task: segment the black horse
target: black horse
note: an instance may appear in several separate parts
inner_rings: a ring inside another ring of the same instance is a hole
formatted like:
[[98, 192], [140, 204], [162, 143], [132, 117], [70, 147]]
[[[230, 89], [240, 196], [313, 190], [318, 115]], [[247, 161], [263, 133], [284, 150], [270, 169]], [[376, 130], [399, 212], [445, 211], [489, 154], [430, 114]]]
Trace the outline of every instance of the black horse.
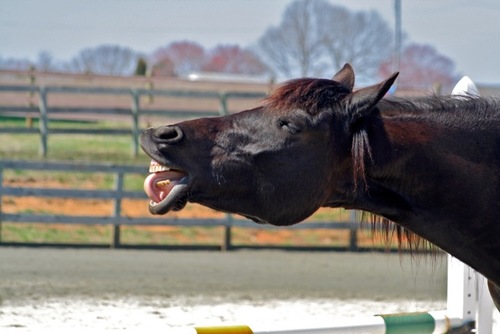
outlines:
[[151, 199], [150, 210], [153, 214], [163, 214], [169, 211], [182, 209], [188, 200], [217, 210], [240, 214], [262, 224], [288, 225], [300, 222], [322, 207], [340, 207], [363, 210], [395, 223], [396, 231], [402, 235], [417, 235], [438, 246], [483, 274], [489, 281], [489, 287], [496, 305], [500, 309], [500, 215], [500, 102], [472, 96], [454, 97], [435, 96], [413, 99], [382, 99], [397, 77], [397, 73], [381, 83], [353, 92], [354, 73], [350, 65], [345, 65], [331, 80], [306, 78], [290, 81], [274, 90], [257, 108], [226, 116], [193, 120], [173, 125], [147, 129], [140, 138], [144, 151], [152, 158], [151, 173], [145, 183], [145, 189]]

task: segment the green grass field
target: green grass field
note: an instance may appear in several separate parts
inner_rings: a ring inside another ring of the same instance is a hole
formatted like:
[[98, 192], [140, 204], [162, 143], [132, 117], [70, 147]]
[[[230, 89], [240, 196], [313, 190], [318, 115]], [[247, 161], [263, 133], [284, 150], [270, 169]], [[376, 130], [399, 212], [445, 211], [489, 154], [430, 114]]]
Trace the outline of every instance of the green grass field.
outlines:
[[[141, 151], [137, 157], [132, 156], [132, 145], [133, 139], [131, 135], [109, 135], [77, 134], [51, 134], [49, 130], [48, 143], [48, 154], [46, 159], [53, 160], [107, 162], [129, 164], [148, 162], [146, 155]], [[1, 146], [0, 159], [40, 160], [40, 150], [41, 140], [39, 134], [29, 133], [12, 134], [0, 132], [0, 139], [2, 143], [9, 143]], [[49, 129], [108, 129], [131, 128], [127, 122], [111, 121], [92, 122], [82, 121], [68, 121], [59, 120], [50, 122]], [[24, 118], [0, 117], [0, 128], [29, 128], [38, 129], [38, 120], [35, 119], [28, 123]]]

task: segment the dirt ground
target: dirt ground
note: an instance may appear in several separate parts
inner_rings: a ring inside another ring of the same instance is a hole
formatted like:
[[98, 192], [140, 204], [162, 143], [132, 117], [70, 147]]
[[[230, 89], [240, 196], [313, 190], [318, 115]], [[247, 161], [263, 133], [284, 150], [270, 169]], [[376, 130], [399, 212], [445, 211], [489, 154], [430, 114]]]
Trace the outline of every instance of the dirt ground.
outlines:
[[[157, 332], [159, 328], [169, 333], [186, 333], [191, 327], [243, 324], [264, 330], [329, 327], [334, 325], [338, 319], [365, 317], [377, 314], [439, 310], [446, 309], [446, 258], [442, 256], [434, 260], [413, 259], [408, 255], [377, 253], [317, 252], [294, 252], [259, 250], [245, 250], [229, 252], [131, 250], [24, 248], [0, 247], [0, 333], [76, 332], [143, 331]], [[500, 320], [498, 311], [494, 316], [494, 333], [498, 332]]]
[[264, 300], [268, 299], [319, 298], [386, 300], [400, 299], [409, 300], [444, 300], [446, 296], [446, 261], [444, 257], [433, 259], [412, 259], [407, 255], [376, 253], [302, 252], [271, 251], [267, 250], [224, 252], [131, 250], [24, 248], [0, 247], [0, 307], [2, 302], [16, 303], [50, 298], [71, 297], [97, 298], [132, 297], [213, 296], [237, 300], [246, 299]]

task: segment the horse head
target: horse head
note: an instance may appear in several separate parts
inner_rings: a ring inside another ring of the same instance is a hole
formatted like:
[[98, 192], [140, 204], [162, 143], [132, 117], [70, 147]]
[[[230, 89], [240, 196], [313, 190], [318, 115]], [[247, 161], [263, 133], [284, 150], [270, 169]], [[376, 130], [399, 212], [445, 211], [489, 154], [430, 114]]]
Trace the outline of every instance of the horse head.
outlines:
[[332, 198], [350, 197], [363, 176], [366, 153], [362, 144], [366, 119], [376, 117], [375, 107], [396, 80], [397, 73], [379, 84], [353, 91], [354, 73], [350, 65], [346, 64], [331, 80], [306, 78], [289, 81], [276, 89], [256, 108], [221, 117], [203, 118], [145, 130], [141, 137], [141, 147], [152, 159], [150, 174], [145, 183], [145, 190], [150, 198], [150, 212], [154, 214], [164, 214], [171, 210], [181, 210], [189, 200], [220, 211], [240, 214], [257, 222], [275, 225], [290, 225], [302, 221], [322, 206], [332, 206]]

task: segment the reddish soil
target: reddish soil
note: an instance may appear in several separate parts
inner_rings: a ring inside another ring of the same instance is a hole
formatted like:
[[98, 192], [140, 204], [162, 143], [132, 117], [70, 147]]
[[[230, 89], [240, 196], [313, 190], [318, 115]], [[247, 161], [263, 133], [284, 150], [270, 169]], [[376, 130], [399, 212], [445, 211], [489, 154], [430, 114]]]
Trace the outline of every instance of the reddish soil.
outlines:
[[[298, 245], [321, 246], [337, 246], [342, 245], [347, 246], [349, 241], [349, 231], [325, 229], [305, 230], [276, 229], [268, 230], [259, 229], [256, 224], [256, 228], [233, 229], [232, 236], [234, 242], [238, 243], [256, 245]], [[22, 197], [16, 197], [2, 196], [2, 212], [9, 213], [18, 213], [23, 212], [66, 215], [80, 215], [107, 216], [113, 213], [113, 200], [85, 199]], [[222, 230], [210, 233], [203, 232], [184, 235], [179, 231], [183, 227], [171, 226], [145, 226], [140, 228], [150, 231], [160, 232], [167, 232], [171, 235], [177, 235], [179, 243], [216, 243], [220, 242]], [[174, 218], [224, 218], [224, 214], [196, 204], [189, 204], [181, 212], [172, 212], [157, 219]], [[70, 188], [69, 184], [51, 179], [37, 179], [16, 177], [4, 180], [4, 186], [19, 187], [27, 186], [39, 188]], [[122, 215], [129, 217], [152, 217], [147, 208], [147, 200], [122, 200]], [[360, 231], [358, 235], [358, 245], [370, 247], [382, 243], [379, 237], [374, 239], [371, 233]], [[348, 214], [339, 215], [335, 210], [325, 208], [319, 210], [324, 214], [343, 220], [349, 220]], [[85, 182], [78, 181], [78, 189], [96, 189], [96, 184], [90, 181]], [[46, 224], [52, 229], [59, 229], [70, 230], [76, 227], [70, 225]], [[202, 227], [198, 230], [207, 230]]]

